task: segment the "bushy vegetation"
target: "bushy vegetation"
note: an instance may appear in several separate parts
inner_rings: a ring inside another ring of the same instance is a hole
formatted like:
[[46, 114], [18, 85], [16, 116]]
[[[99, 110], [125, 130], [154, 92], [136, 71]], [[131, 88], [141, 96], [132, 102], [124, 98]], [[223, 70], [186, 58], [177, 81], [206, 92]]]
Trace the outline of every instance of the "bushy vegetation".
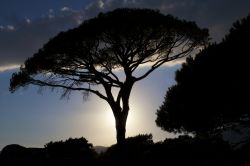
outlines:
[[89, 163], [93, 162], [97, 154], [96, 153], [93, 148], [93, 145], [89, 143], [86, 139], [82, 137], [83, 138], [75, 139], [69, 138], [68, 140], [64, 141], [50, 142], [45, 145], [46, 160], [48, 160], [48, 162], [63, 165], [78, 164], [80, 165], [84, 163]]
[[88, 143], [87, 139], [83, 138], [76, 138], [74, 139], [70, 138], [66, 141], [62, 141], [50, 142], [46, 144], [44, 148], [27, 148], [17, 145], [9, 145], [4, 148], [0, 155], [0, 166], [6, 166], [28, 165], [44, 166], [48, 165], [50, 166], [61, 165], [59, 166], [82, 165], [86, 164], [90, 165], [94, 165], [96, 160], [97, 154], [94, 150], [92, 144]]
[[71, 139], [64, 141], [51, 142], [45, 145], [45, 148], [39, 149], [32, 149], [14, 145], [6, 146], [3, 150], [0, 156], [0, 162], [1, 166], [18, 165], [40, 165], [44, 166], [48, 165], [50, 166], [59, 165], [66, 166], [89, 165], [99, 166], [100, 165], [120, 166], [160, 164], [175, 166], [191, 165], [194, 166], [244, 166], [250, 163], [249, 159], [250, 157], [250, 144], [245, 144], [242, 146], [235, 149], [228, 143], [219, 138], [196, 137], [184, 136], [179, 136], [178, 138], [170, 139], [164, 140], [166, 141], [154, 143], [151, 134], [145, 134], [143, 135], [139, 135], [127, 138], [124, 145], [118, 144], [113, 145], [100, 154], [95, 153], [93, 148], [85, 138]]
[[130, 165], [136, 162], [136, 163], [143, 162], [145, 159], [146, 155], [149, 151], [153, 145], [154, 143], [152, 139], [152, 134], [141, 134], [143, 135], [138, 135], [134, 137], [130, 137], [125, 140], [124, 144], [120, 145], [116, 144], [107, 149], [107, 151], [100, 156], [100, 161], [102, 161], [102, 163], [117, 165]]

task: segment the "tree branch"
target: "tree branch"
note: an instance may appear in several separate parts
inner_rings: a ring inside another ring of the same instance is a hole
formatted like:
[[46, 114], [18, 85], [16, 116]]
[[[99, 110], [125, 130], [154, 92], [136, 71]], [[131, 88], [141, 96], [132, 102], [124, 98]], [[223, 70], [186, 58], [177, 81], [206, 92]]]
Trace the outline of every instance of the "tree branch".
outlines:
[[30, 82], [32, 84], [40, 86], [58, 87], [71, 90], [83, 91], [87, 91], [92, 93], [103, 99], [107, 101], [108, 99], [108, 98], [98, 91], [96, 90], [91, 89], [90, 87], [88, 88], [78, 87], [68, 86], [60, 84], [54, 84], [47, 82], [39, 80], [31, 79]]
[[156, 69], [162, 65], [163, 64], [169, 61], [171, 61], [175, 59], [181, 58], [187, 55], [188, 53], [192, 51], [193, 47], [191, 45], [188, 49], [180, 53], [173, 56], [169, 57], [170, 52], [165, 56], [167, 57], [158, 61], [154, 64], [151, 67], [146, 73], [141, 76], [136, 78], [135, 80], [138, 81], [144, 79], [146, 77]]

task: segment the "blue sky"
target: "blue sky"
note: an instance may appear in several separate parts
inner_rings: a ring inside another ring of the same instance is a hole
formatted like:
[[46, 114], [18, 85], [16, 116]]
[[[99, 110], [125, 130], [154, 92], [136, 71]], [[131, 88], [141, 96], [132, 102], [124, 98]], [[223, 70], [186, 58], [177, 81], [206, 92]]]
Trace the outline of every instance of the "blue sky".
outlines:
[[[87, 101], [83, 101], [80, 93], [74, 93], [69, 100], [60, 100], [60, 93], [56, 91], [52, 92], [48, 90], [43, 91], [42, 94], [38, 93], [39, 89], [32, 86], [24, 90], [20, 90], [13, 94], [8, 91], [9, 81], [12, 73], [16, 71], [18, 66], [27, 58], [33, 55], [42, 45], [59, 32], [78, 26], [84, 20], [93, 17], [101, 11], [104, 12], [120, 7], [141, 7], [158, 9], [165, 14], [172, 14], [180, 18], [196, 21], [199, 26], [209, 28], [212, 40], [219, 42], [228, 31], [232, 23], [237, 20], [246, 16], [250, 13], [250, 1], [246, 0], [134, 0], [35, 0], [0, 0], [0, 149], [6, 145], [14, 143], [26, 146], [41, 147], [47, 142], [65, 139], [72, 137], [86, 137], [89, 141], [95, 145], [110, 145], [115, 143], [115, 130], [111, 112], [107, 104], [93, 95]], [[173, 135], [167, 133], [160, 130], [154, 123], [156, 110], [161, 103], [168, 87], [174, 84], [174, 72], [180, 66], [177, 64], [163, 67], [156, 71], [150, 76], [136, 85], [133, 90], [131, 97], [131, 111], [128, 119], [127, 132], [127, 137], [141, 133], [152, 133], [155, 141], [162, 140]]]

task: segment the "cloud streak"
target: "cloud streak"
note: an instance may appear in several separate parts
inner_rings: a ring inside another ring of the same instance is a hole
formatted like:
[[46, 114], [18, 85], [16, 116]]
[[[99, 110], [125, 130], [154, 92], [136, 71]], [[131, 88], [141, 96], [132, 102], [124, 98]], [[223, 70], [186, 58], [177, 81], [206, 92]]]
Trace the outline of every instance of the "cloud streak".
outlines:
[[47, 14], [42, 17], [36, 19], [24, 18], [21, 22], [20, 20], [16, 23], [12, 25], [0, 25], [0, 72], [16, 65], [16, 67], [24, 62], [24, 60], [31, 56], [51, 38], [61, 31], [67, 30], [67, 29], [78, 26], [83, 20], [96, 16], [100, 12], [104, 12], [118, 8], [130, 7], [159, 9], [163, 14], [171, 14], [180, 18], [188, 20], [196, 21], [198, 25], [209, 28], [211, 36], [214, 41], [220, 41], [230, 27], [233, 22], [247, 15], [250, 7], [250, 1], [242, 0], [235, 1], [233, 0], [202, 0], [204, 1], [196, 0], [95, 0], [85, 6], [80, 10], [75, 10], [66, 6], [61, 6], [61, 10], [57, 13], [52, 9], [48, 9]]
[[8, 65], [4, 66], [0, 66], [0, 72], [3, 72], [9, 70], [16, 69], [20, 67], [20, 65]]

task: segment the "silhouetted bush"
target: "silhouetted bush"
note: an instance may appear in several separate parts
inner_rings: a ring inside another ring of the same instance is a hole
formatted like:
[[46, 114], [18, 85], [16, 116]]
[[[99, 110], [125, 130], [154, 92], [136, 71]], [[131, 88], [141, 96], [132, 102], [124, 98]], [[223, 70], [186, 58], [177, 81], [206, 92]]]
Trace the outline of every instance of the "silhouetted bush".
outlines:
[[0, 165], [3, 166], [23, 166], [21, 165], [28, 166], [54, 166], [58, 165], [63, 166], [91, 165], [95, 165], [97, 160], [97, 154], [94, 150], [92, 144], [88, 143], [87, 139], [83, 138], [74, 138], [76, 139], [69, 138], [68, 140], [64, 141], [50, 142], [45, 145], [45, 148], [26, 148], [19, 145], [9, 145], [4, 148], [3, 149], [0, 155]]
[[153, 145], [152, 134], [141, 134], [134, 137], [129, 137], [125, 140], [124, 144], [116, 144], [107, 149], [107, 151], [100, 156], [100, 162], [102, 163], [116, 165], [131, 165], [137, 163], [142, 163], [145, 159], [146, 153], [148, 153]]
[[110, 147], [107, 151], [97, 155], [94, 151], [92, 145], [84, 138], [69, 139], [64, 141], [51, 142], [45, 145], [45, 148], [27, 148], [17, 145], [10, 145], [5, 147], [0, 155], [0, 166], [20, 166], [24, 165], [37, 166], [53, 166], [60, 165], [64, 166], [91, 165], [102, 166], [100, 165], [119, 166], [144, 165], [158, 165], [181, 166], [185, 165], [198, 166], [248, 166], [250, 163], [249, 159], [250, 157], [250, 143], [246, 142], [234, 149], [226, 142], [219, 138], [196, 137], [184, 136], [180, 136], [177, 138], [171, 139], [167, 139], [163, 142], [153, 143], [152, 136], [151, 134], [145, 134], [127, 138], [123, 145], [116, 144]]
[[69, 138], [68, 140], [64, 141], [50, 142], [45, 145], [46, 159], [47, 157], [48, 163], [52, 163], [64, 165], [69, 165], [74, 164], [74, 165], [78, 164], [81, 165], [85, 163], [92, 164], [93, 164], [94, 161], [97, 155], [93, 148], [92, 144], [88, 143], [86, 139], [82, 137], [83, 138], [74, 138], [76, 139]]
[[190, 165], [195, 166], [243, 166], [241, 164], [243, 160], [239, 152], [232, 149], [228, 143], [219, 138], [195, 137], [195, 138], [188, 136], [181, 136], [177, 138], [171, 139], [167, 139], [163, 142], [153, 143], [152, 139], [152, 135], [140, 135], [133, 137], [127, 138], [124, 145], [114, 145], [109, 148], [106, 152], [99, 157], [99, 164], [108, 165], [117, 165], [121, 166], [138, 165], [155, 165], [153, 164], [176, 166]]
[[227, 143], [220, 139], [197, 138], [193, 138], [188, 136], [180, 136], [179, 138], [171, 139], [167, 139], [163, 142], [156, 143], [152, 149], [151, 149], [150, 153], [147, 157], [148, 162], [167, 163], [172, 166], [192, 165], [193, 166], [218, 166], [231, 163], [230, 159], [232, 155], [231, 147]]

